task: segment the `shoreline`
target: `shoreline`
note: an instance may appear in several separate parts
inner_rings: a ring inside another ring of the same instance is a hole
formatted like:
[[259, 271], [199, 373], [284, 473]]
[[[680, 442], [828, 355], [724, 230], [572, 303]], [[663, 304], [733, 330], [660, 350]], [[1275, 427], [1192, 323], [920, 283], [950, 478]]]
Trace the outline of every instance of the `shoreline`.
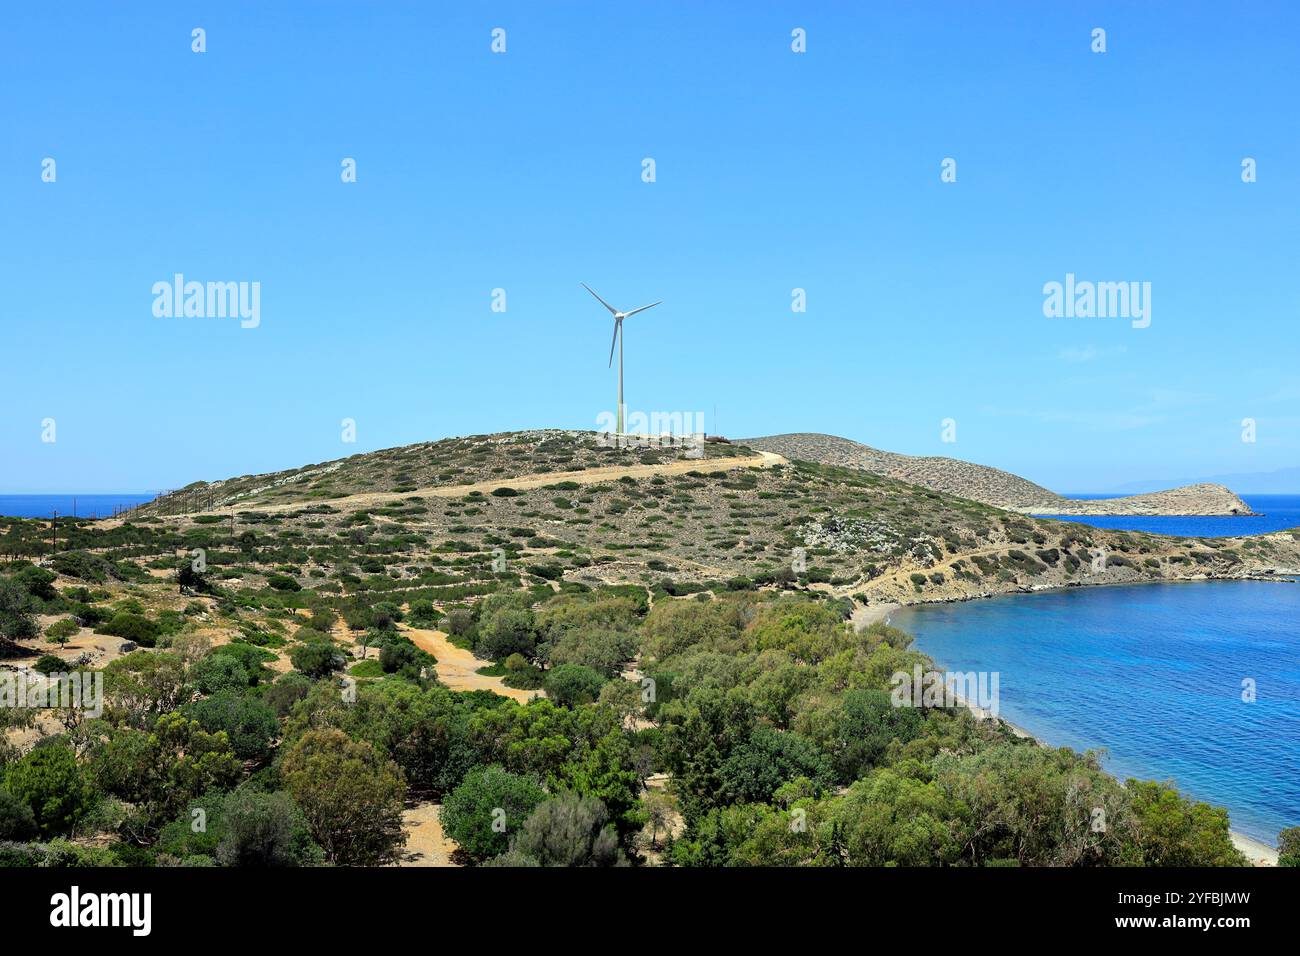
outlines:
[[[906, 607], [924, 604], [958, 603], [976, 598], [966, 598], [908, 604], [893, 602], [864, 606], [856, 610], [851, 619], [856, 630], [860, 631], [875, 623], [889, 623], [894, 612]], [[1234, 846], [1248, 858], [1252, 867], [1278, 867], [1278, 850], [1269, 844], [1235, 830], [1230, 830], [1230, 838]], [[1001, 716], [992, 717], [1001, 722], [1018, 738], [1032, 740], [1040, 746], [1047, 747], [1052, 746], [1026, 729]], [[968, 703], [957, 694], [958, 701], [980, 720], [993, 716], [976, 705]], [[1134, 582], [1139, 583], [1168, 583], [1164, 582]], [[995, 598], [1004, 595], [988, 595]]]

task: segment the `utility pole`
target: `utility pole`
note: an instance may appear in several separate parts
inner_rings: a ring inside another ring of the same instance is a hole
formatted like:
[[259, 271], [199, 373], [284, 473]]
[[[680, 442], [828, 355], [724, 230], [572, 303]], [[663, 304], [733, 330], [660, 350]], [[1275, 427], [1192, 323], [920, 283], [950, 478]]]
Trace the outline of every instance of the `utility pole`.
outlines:
[[52, 513], [52, 521], [51, 525], [52, 535], [52, 555], [57, 553], [57, 508]]

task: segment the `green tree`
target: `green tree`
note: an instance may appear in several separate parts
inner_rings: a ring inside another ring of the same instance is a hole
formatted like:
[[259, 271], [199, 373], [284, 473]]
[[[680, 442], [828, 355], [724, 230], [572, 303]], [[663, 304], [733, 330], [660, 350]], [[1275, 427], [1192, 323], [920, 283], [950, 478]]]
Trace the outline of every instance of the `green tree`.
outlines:
[[285, 867], [309, 865], [322, 861], [323, 853], [311, 838], [310, 829], [304, 813], [287, 794], [280, 792], [264, 793], [242, 787], [228, 795], [223, 802], [222, 813], [223, 833], [216, 847], [216, 858], [223, 866]]
[[626, 841], [645, 824], [647, 818], [640, 803], [641, 780], [637, 770], [635, 753], [628, 737], [616, 731], [600, 738], [579, 757], [566, 763], [557, 775], [559, 786], [572, 791], [579, 796], [598, 799], [621, 838]]
[[71, 747], [58, 743], [48, 743], [35, 748], [5, 769], [3, 783], [5, 789], [29, 807], [42, 834], [49, 837], [70, 833], [75, 824], [90, 807], [91, 792]]
[[433, 627], [437, 622], [440, 615], [432, 601], [422, 599], [410, 602], [410, 619], [413, 624], [423, 628]]
[[229, 690], [242, 691], [250, 686], [250, 678], [247, 670], [240, 661], [230, 655], [212, 653], [195, 663], [190, 672], [190, 677], [200, 692], [208, 695]]
[[279, 725], [274, 711], [264, 701], [227, 689], [190, 704], [185, 711], [209, 733], [225, 732], [235, 755], [242, 760], [259, 759], [266, 756], [279, 729]]
[[468, 773], [459, 786], [448, 795], [440, 811], [440, 817], [445, 831], [458, 845], [461, 851], [472, 860], [482, 862], [507, 851], [510, 833], [518, 828], [545, 798], [545, 793], [532, 779], [512, 773], [497, 765], [477, 768]]
[[791, 780], [801, 777], [811, 780], [818, 793], [833, 784], [834, 776], [829, 760], [807, 739], [792, 731], [779, 731], [760, 726], [750, 735], [749, 739], [735, 746], [718, 767], [719, 797], [726, 803], [768, 802], [779, 787]]
[[962, 808], [951, 801], [936, 784], [900, 775], [891, 768], [875, 770], [868, 778], [855, 783], [843, 797], [835, 801], [831, 810], [826, 840], [843, 844], [842, 861], [855, 866], [879, 866], [889, 864], [904, 866], [926, 866], [950, 864], [958, 861], [962, 848], [962, 828], [954, 825], [962, 816]]
[[526, 608], [506, 607], [480, 622], [475, 649], [480, 655], [492, 660], [502, 660], [514, 653], [518, 653], [530, 659], [536, 657], [537, 639], [532, 612]]
[[31, 596], [25, 588], [11, 579], [0, 577], [0, 656], [4, 655], [5, 645], [9, 645], [9, 652], [14, 653], [17, 649], [14, 645], [17, 641], [35, 638], [40, 634], [39, 627], [33, 611]]
[[357, 702], [347, 709], [342, 727], [354, 738], [367, 741], [400, 766], [411, 789], [419, 793], [438, 795], [456, 786], [471, 767], [478, 762], [478, 756], [468, 737], [468, 716], [457, 695], [443, 687], [421, 688], [405, 681], [386, 681], [359, 688]]
[[324, 641], [311, 641], [297, 646], [290, 652], [290, 660], [296, 669], [311, 678], [319, 678], [340, 670], [346, 663], [345, 654], [331, 643]]
[[184, 560], [178, 567], [176, 578], [180, 594], [214, 593], [215, 589], [208, 579], [205, 573], [195, 569], [192, 561]]
[[69, 639], [80, 631], [80, 624], [72, 618], [65, 618], [51, 624], [45, 631], [47, 640], [58, 644], [62, 647], [66, 645]]
[[135, 726], [143, 726], [152, 718], [178, 709], [192, 694], [183, 657], [170, 651], [156, 653], [137, 651], [113, 661], [104, 668], [104, 691], [107, 705], [114, 713], [114, 718]]
[[628, 862], [604, 805], [597, 799], [570, 794], [562, 794], [539, 805], [528, 817], [510, 842], [510, 853], [491, 861], [496, 865], [535, 865], [550, 867], [595, 867], [626, 866]]
[[1278, 865], [1288, 867], [1300, 867], [1300, 827], [1290, 827], [1280, 831], [1278, 839], [1279, 858]]
[[642, 805], [651, 834], [651, 846], [655, 849], [661, 849], [659, 837], [661, 833], [669, 834], [676, 812], [675, 803], [670, 795], [660, 790], [652, 790], [646, 792], [642, 798]]
[[23, 842], [37, 836], [38, 828], [35, 816], [29, 804], [0, 786], [0, 842], [9, 841]]
[[179, 713], [168, 713], [159, 717], [151, 731], [123, 729], [116, 732], [92, 757], [91, 766], [95, 778], [104, 791], [136, 806], [142, 815], [141, 824], [147, 833], [154, 831], [173, 818], [192, 800], [208, 792], [227, 789], [237, 780], [242, 768], [224, 732], [209, 734], [196, 722]]
[[1129, 779], [1124, 786], [1132, 796], [1132, 807], [1138, 826], [1137, 842], [1144, 865], [1193, 867], [1216, 866], [1246, 866], [1249, 860], [1232, 844], [1227, 811], [1222, 808], [1185, 798], [1172, 785]]
[[314, 837], [330, 862], [339, 865], [364, 866], [382, 865], [395, 859], [402, 843], [402, 817], [405, 782], [398, 766], [378, 754], [370, 744], [351, 740], [339, 729], [307, 731], [285, 754], [279, 770], [286, 789], [305, 815]]
[[277, 717], [282, 718], [287, 716], [298, 701], [306, 697], [312, 686], [311, 679], [296, 671], [292, 671], [278, 677], [271, 686], [266, 688], [263, 699], [266, 704], [271, 707]]
[[548, 696], [561, 706], [574, 707], [590, 703], [596, 700], [607, 679], [595, 670], [584, 665], [571, 663], [559, 665], [547, 672], [543, 685]]

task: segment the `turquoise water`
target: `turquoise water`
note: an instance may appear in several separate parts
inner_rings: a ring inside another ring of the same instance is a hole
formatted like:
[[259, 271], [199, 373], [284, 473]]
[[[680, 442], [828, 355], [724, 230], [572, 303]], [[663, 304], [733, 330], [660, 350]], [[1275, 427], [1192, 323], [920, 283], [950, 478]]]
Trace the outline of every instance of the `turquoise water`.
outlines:
[[50, 518], [56, 510], [60, 517], [75, 514], [79, 517], [106, 517], [114, 514], [114, 508], [125, 509], [153, 499], [157, 495], [151, 494], [121, 493], [117, 494], [94, 494], [68, 495], [56, 494], [0, 495], [0, 516], [31, 518]]
[[[1192, 516], [1188, 517], [1166, 516], [1144, 517], [1065, 517], [1061, 519], [1109, 529], [1138, 531], [1177, 536], [1223, 536], [1256, 535], [1300, 526], [1300, 495], [1241, 495], [1242, 499], [1258, 514], [1254, 516]], [[1074, 499], [1091, 499], [1117, 497], [1113, 495], [1068, 495]]]
[[[1234, 829], [1274, 845], [1280, 828], [1300, 825], [1300, 583], [1247, 581], [1175, 583], [1081, 588], [904, 609], [893, 613], [891, 623], [916, 635], [917, 645], [947, 670], [1000, 671], [1000, 715], [1048, 743], [1078, 749], [1107, 748], [1106, 769], [1120, 778], [1173, 779], [1185, 793], [1229, 809]], [[1255, 680], [1256, 702], [1241, 700], [1243, 679]]]

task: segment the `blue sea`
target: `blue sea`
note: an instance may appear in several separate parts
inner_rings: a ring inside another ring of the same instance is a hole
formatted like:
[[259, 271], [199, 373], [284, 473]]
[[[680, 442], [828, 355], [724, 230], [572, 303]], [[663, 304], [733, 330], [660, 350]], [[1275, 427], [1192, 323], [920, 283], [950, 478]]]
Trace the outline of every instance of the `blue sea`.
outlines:
[[[1223, 581], [1096, 587], [1006, 596], [945, 605], [927, 605], [895, 611], [890, 622], [916, 635], [917, 645], [947, 671], [1000, 671], [1000, 715], [1051, 745], [1077, 749], [1107, 748], [1106, 769], [1120, 778], [1173, 779], [1186, 794], [1230, 809], [1232, 828], [1275, 846], [1279, 829], [1300, 824], [1300, 582]], [[1257, 700], [1243, 703], [1243, 681], [1255, 681]]]
[[115, 509], [122, 510], [151, 500], [157, 495], [151, 494], [120, 493], [116, 494], [44, 495], [0, 495], [0, 517], [49, 518], [56, 512], [61, 517], [75, 515], [79, 517], [107, 517], [112, 515]]
[[[1258, 516], [1128, 517], [1082, 517], [1064, 516], [1061, 520], [1073, 521], [1101, 528], [1139, 531], [1176, 536], [1194, 537], [1199, 536], [1213, 537], [1261, 534], [1300, 526], [1300, 495], [1240, 495]], [[1079, 500], [1119, 497], [1114, 495], [1068, 495], [1069, 498]], [[1039, 517], [1061, 517], [1050, 515], [1039, 515]]]

